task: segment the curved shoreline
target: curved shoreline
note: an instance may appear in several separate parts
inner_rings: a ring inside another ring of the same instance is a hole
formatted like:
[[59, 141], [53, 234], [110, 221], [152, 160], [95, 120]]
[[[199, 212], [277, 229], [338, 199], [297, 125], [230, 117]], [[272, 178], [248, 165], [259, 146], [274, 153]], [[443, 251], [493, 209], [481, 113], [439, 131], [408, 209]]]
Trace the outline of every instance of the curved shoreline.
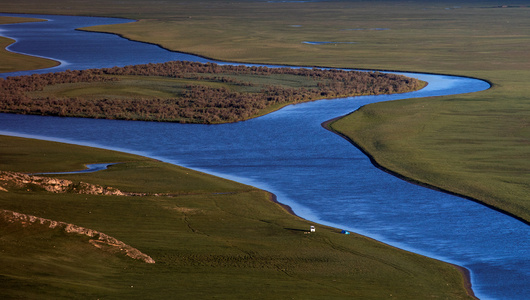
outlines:
[[351, 112], [351, 113], [331, 119], [322, 123], [321, 126], [325, 129], [345, 139], [365, 155], [369, 158], [370, 162], [377, 168], [391, 175], [408, 182], [416, 185], [462, 198], [469, 200], [506, 215], [515, 219], [529, 226], [530, 222], [520, 217], [502, 209], [481, 201], [478, 199], [446, 189], [427, 183], [421, 181], [414, 178], [405, 176], [393, 170], [387, 168], [379, 163], [372, 154], [367, 151], [361, 146], [349, 137], [331, 128], [332, 123], [338, 120], [355, 113], [355, 111]]
[[[353, 141], [345, 136], [327, 127], [325, 127], [337, 119], [344, 117], [344, 115], [322, 123], [323, 127], [335, 133], [349, 141], [369, 158], [373, 165], [386, 172], [397, 177], [418, 185], [451, 194], [471, 200], [487, 206], [489, 206], [477, 200], [464, 195], [460, 195], [417, 181], [411, 178], [407, 178], [397, 173], [387, 169], [377, 163], [377, 161], [372, 156]], [[472, 289], [470, 271], [463, 267], [446, 262], [443, 262], [453, 265], [460, 271], [464, 278], [464, 285], [467, 292], [471, 297], [476, 298]], [[98, 32], [108, 34], [117, 35], [128, 40], [148, 44], [155, 45], [163, 49], [173, 52], [177, 52], [191, 54], [210, 60], [214, 60], [213, 59], [203, 56], [180, 51], [171, 50], [157, 44], [130, 39], [118, 34], [107, 32]], [[291, 214], [298, 217], [291, 208], [290, 206], [280, 203], [274, 194], [270, 193], [272, 201], [278, 204]], [[414, 73], [411, 71], [387, 70], [365, 69], [356, 69], [359, 70], [389, 72]], [[284, 65], [291, 67], [305, 67], [310, 68], [314, 67], [321, 68], [328, 68], [330, 67], [308, 66], [304, 66]], [[220, 62], [233, 63], [237, 63], [239, 62], [230, 61], [216, 60]], [[423, 72], [424, 74], [447, 75], [446, 74]], [[514, 217], [514, 216], [493, 207], [489, 207], [491, 208]], [[456, 75], [460, 77], [478, 79], [473, 77]], [[479, 79], [486, 81], [492, 86], [494, 85], [487, 80]], [[88, 31], [90, 30], [76, 29], [82, 31]], [[20, 53], [18, 54], [29, 55], [24, 53]], [[126, 20], [131, 20], [129, 19], [122, 18]], [[244, 64], [251, 64], [249, 63], [241, 63]]]
[[[472, 286], [471, 274], [470, 270], [462, 266], [449, 262], [422, 254], [400, 248], [383, 242], [376, 239], [356, 232], [351, 232], [354, 234], [370, 240], [372, 240], [392, 248], [422, 256], [448, 264], [454, 267], [462, 275], [463, 287], [469, 296], [475, 299], [480, 299], [475, 296]], [[153, 159], [159, 160], [158, 158], [152, 157], [142, 154], [132, 152], [128, 152], [125, 150], [120, 150], [109, 148], [86, 145], [79, 143], [75, 143], [63, 141], [57, 141], [52, 138], [40, 137], [28, 137], [23, 134], [1, 133], [0, 135], [19, 137], [30, 139], [35, 139], [52, 141], [89, 147], [114, 151], [118, 151], [146, 157]], [[333, 226], [318, 223], [305, 218], [296, 214], [292, 208], [288, 205], [280, 202], [275, 194], [262, 188], [254, 187], [264, 191], [266, 191], [269, 195], [269, 200], [279, 206], [289, 214], [293, 216], [313, 223], [324, 227], [333, 228], [338, 232], [340, 232], [340, 228]], [[52, 175], [84, 173], [82, 169], [81, 171], [46, 173], [40, 173], [28, 174], [31, 175], [45, 175], [47, 174]], [[342, 117], [338, 117], [325, 122], [326, 123], [331, 122]], [[104, 163], [107, 165], [118, 164], [116, 163]], [[210, 175], [225, 178], [221, 176], [214, 174], [210, 174]], [[179, 165], [165, 161], [168, 163], [179, 166]], [[194, 169], [195, 171], [204, 172], [204, 171]], [[228, 180], [235, 180], [226, 178]], [[183, 167], [190, 169], [189, 167]]]
[[[475, 299], [479, 299], [475, 294], [472, 288], [471, 274], [470, 270], [462, 266], [461, 266], [431, 257], [425, 256], [431, 259], [437, 260], [450, 265], [454, 267], [462, 276], [463, 280], [464, 288], [469, 296]], [[290, 214], [296, 217], [312, 222], [312, 221], [305, 219], [302, 217], [297, 215], [291, 207], [278, 201], [277, 197], [274, 193], [267, 191], [270, 196], [270, 201], [277, 204]], [[410, 252], [411, 251], [401, 249], [399, 248], [382, 242], [367, 236], [354, 232], [354, 234], [383, 244], [390, 247], [404, 251]], [[313, 223], [326, 227], [335, 228], [339, 233], [340, 229], [335, 227], [319, 224], [315, 222]], [[424, 256], [424, 255], [416, 253], [415, 254]], [[326, 123], [330, 121], [324, 122]], [[336, 118], [332, 119], [335, 120]]]
[[[35, 173], [27, 174], [30, 175], [54, 175], [71, 174], [90, 173], [100, 171], [107, 170], [109, 166], [114, 165], [120, 163], [103, 163], [99, 164], [86, 164], [87, 169], [75, 171], [61, 172]], [[466, 292], [469, 296], [475, 299], [480, 299], [476, 297], [472, 288], [471, 276], [471, 272], [466, 268], [455, 264], [442, 261], [456, 268], [462, 275]], [[308, 220], [296, 214], [292, 208], [289, 205], [279, 202], [277, 197], [273, 192], [265, 191], [270, 195], [269, 200], [283, 208], [286, 212], [296, 217], [303, 219], [307, 221], [312, 222], [311, 220]], [[382, 242], [367, 236], [362, 235], [358, 233], [353, 233], [363, 237], [386, 245], [403, 251], [407, 251], [391, 245], [386, 244]], [[338, 117], [323, 123], [323, 127], [333, 132], [330, 128], [326, 128], [324, 124], [328, 125], [335, 120], [342, 117]], [[313, 222], [315, 224], [336, 229], [337, 232], [341, 230], [338, 228]], [[434, 258], [428, 257], [431, 259], [436, 259]]]
[[[127, 37], [122, 34], [105, 31], [101, 31], [86, 29], [94, 26], [77, 28], [76, 30], [80, 31], [104, 34], [115, 35], [120, 37], [129, 41], [156, 46], [167, 51], [191, 55], [215, 62], [252, 65], [268, 65], [289, 67], [298, 68], [325, 68], [349, 70], [367, 71], [382, 72], [403, 73], [413, 74], [418, 73], [431, 75], [452, 76], [479, 80], [487, 82], [491, 88], [494, 84], [489, 80], [466, 75], [441, 73], [424, 71], [411, 71], [387, 69], [365, 68], [345, 68], [328, 66], [310, 65], [296, 65], [281, 63], [258, 63], [237, 61], [231, 60], [217, 59], [203, 55], [180, 50], [174, 50], [155, 43], [137, 40]], [[131, 23], [138, 22], [139, 20], [134, 19], [120, 18], [127, 20], [132, 20]], [[90, 17], [98, 17], [96, 16], [87, 16]]]
[[[9, 49], [9, 47], [13, 45], [18, 42], [18, 40], [14, 38], [5, 36], [4, 35], [0, 35], [2, 37], [10, 40], [14, 42], [7, 45], [4, 49], [5, 51], [16, 54], [43, 59], [53, 62], [55, 62], [55, 66], [37, 69], [17, 70], [11, 72], [14, 72], [25, 71], [40, 70], [51, 69], [59, 66], [64, 64], [66, 62], [56, 59], [42, 56], [29, 54], [15, 51]], [[34, 22], [47, 22], [51, 20], [47, 19], [35, 19], [36, 21]], [[15, 24], [19, 24], [17, 23], [8, 23], [4, 24], [1, 25]], [[22, 22], [25, 23], [29, 23], [29, 21], [27, 22]]]
[[[78, 31], [103, 34], [114, 35], [129, 41], [155, 46], [166, 51], [191, 55], [215, 62], [262, 66], [263, 65], [278, 66], [298, 68], [324, 68], [351, 70], [381, 72], [403, 73], [410, 74], [418, 74], [418, 73], [430, 75], [451, 76], [480, 80], [489, 84], [491, 89], [494, 85], [494, 83], [487, 79], [480, 78], [466, 75], [441, 73], [424, 71], [401, 70], [389, 69], [363, 68], [346, 68], [325, 66], [313, 65], [296, 65], [281, 63], [259, 63], [245, 62], [229, 60], [217, 59], [203, 55], [185, 51], [169, 49], [159, 44], [132, 39], [118, 33], [85, 29], [90, 27], [101, 26], [99, 25], [95, 25], [91, 26], [77, 28], [74, 30]], [[100, 17], [93, 15], [77, 15], [80, 17], [107, 18], [127, 20], [130, 23], [138, 22], [139, 20], [120, 17]], [[61, 63], [65, 62], [51, 58], [28, 54], [24, 53], [20, 53], [9, 50], [14, 53], [41, 58], [47, 59]], [[12, 13], [4, 13], [7, 14], [34, 15], [36, 14]], [[71, 16], [69, 15], [59, 15], [56, 16]]]

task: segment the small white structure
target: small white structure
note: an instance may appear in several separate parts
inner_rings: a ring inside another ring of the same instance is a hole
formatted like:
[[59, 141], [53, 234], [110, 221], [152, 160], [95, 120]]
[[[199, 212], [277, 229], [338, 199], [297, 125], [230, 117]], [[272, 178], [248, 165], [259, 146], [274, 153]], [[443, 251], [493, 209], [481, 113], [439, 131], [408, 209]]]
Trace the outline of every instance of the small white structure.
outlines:
[[310, 232], [313, 233], [315, 232], [315, 227], [314, 226], [310, 226]]

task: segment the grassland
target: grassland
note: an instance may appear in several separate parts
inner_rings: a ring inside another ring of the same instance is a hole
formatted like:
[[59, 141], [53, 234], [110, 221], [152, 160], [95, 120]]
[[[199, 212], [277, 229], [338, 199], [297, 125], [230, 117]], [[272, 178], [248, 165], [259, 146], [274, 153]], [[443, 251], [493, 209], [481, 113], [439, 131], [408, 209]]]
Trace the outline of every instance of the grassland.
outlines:
[[84, 163], [121, 162], [105, 171], [56, 177], [118, 188], [123, 191], [148, 193], [146, 196], [110, 196], [47, 192], [36, 186], [8, 187], [9, 191], [0, 191], [0, 208], [94, 229], [114, 237], [152, 257], [156, 263], [149, 264], [96, 248], [89, 243], [88, 238], [39, 225], [0, 222], [0, 296], [4, 299], [70, 299], [74, 298], [137, 299], [285, 299], [289, 298], [316, 299], [378, 299], [392, 297], [415, 299], [435, 297], [450, 299], [467, 299], [463, 277], [454, 266], [393, 248], [359, 235], [341, 235], [339, 230], [318, 225], [315, 233], [306, 233], [312, 223], [292, 215], [272, 201], [269, 193], [244, 185], [150, 159], [127, 154], [72, 145], [2, 136], [0, 140], [0, 170], [22, 172], [81, 170]]

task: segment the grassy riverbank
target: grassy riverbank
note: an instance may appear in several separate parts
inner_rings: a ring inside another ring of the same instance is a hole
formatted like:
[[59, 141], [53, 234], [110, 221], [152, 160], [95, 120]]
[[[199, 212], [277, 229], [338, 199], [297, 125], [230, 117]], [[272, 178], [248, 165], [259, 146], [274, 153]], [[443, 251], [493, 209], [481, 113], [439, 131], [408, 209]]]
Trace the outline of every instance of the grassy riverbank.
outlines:
[[0, 170], [22, 172], [81, 170], [83, 163], [124, 162], [97, 173], [55, 176], [60, 178], [114, 187], [126, 192], [147, 193], [142, 196], [111, 196], [48, 192], [36, 185], [15, 186], [0, 180], [0, 185], [9, 191], [0, 191], [0, 208], [57, 221], [62, 221], [105, 233], [141, 251], [156, 261], [152, 265], [94, 247], [86, 237], [38, 225], [0, 222], [0, 294], [2, 298], [47, 299], [95, 298], [116, 299], [218, 298], [233, 299], [284, 299], [293, 297], [307, 299], [342, 299], [355, 297], [366, 299], [397, 297], [412, 299], [436, 297], [455, 299], [470, 298], [465, 293], [463, 277], [456, 268], [447, 264], [393, 248], [362, 236], [340, 234], [339, 230], [318, 225], [315, 233], [306, 233], [312, 223], [292, 215], [272, 201], [269, 193], [251, 187], [139, 156], [72, 145], [2, 136], [0, 140]]
[[[453, 96], [430, 99], [400, 101], [400, 105], [384, 104], [370, 107], [382, 116], [370, 119], [372, 126], [369, 130], [356, 124], [357, 131], [347, 133], [386, 167], [422, 182], [428, 182], [457, 193], [461, 193], [509, 212], [526, 221], [530, 220], [529, 177], [529, 155], [530, 85], [530, 67], [529, 9], [527, 1], [512, 1], [504, 7], [496, 1], [346, 1], [295, 3], [256, 1], [227, 2], [223, 1], [173, 1], [163, 6], [156, 6], [145, 0], [129, 1], [127, 6], [114, 2], [96, 0], [90, 4], [63, 0], [57, 0], [43, 8], [37, 0], [23, 0], [3, 5], [5, 11], [17, 12], [73, 14], [126, 17], [141, 20], [131, 24], [95, 27], [90, 30], [118, 33], [132, 39], [158, 44], [169, 49], [193, 53], [217, 59], [259, 63], [272, 63], [434, 72], [478, 77], [489, 80], [494, 86], [492, 90], [463, 96]], [[305, 45], [304, 41], [341, 42], [317, 45]], [[390, 126], [401, 136], [389, 135], [384, 130]], [[376, 139], [379, 147], [370, 147], [370, 139]]]
[[[345, 135], [374, 159], [382, 167], [398, 173], [407, 179], [472, 198], [515, 217], [527, 223], [530, 223], [530, 204], [529, 163], [530, 151], [528, 145], [528, 113], [525, 109], [525, 95], [517, 96], [506, 96], [495, 88], [479, 97], [472, 95], [465, 95], [448, 98], [419, 99], [372, 105], [364, 107], [352, 114], [331, 124], [332, 129]], [[459, 101], [466, 105], [457, 105]]]
[[[24, 55], [13, 53], [5, 50], [6, 47], [15, 42], [14, 40], [0, 36], [0, 73], [28, 70], [48, 68], [58, 65], [58, 62], [51, 60], [45, 59]], [[0, 16], [0, 24], [8, 24], [28, 22], [39, 22], [44, 20], [29, 18], [7, 17]]]

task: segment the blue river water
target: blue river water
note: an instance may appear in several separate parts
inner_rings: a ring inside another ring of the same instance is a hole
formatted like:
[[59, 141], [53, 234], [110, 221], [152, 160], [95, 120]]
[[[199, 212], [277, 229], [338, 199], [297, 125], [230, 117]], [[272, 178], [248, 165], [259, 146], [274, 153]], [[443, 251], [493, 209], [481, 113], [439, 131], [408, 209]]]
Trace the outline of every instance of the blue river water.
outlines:
[[[329, 225], [359, 233], [401, 248], [466, 267], [470, 270], [474, 292], [480, 299], [526, 299], [530, 293], [530, 226], [503, 214], [471, 201], [405, 182], [374, 167], [366, 156], [344, 139], [322, 128], [320, 123], [336, 117], [347, 114], [366, 104], [415, 97], [425, 97], [482, 91], [490, 86], [482, 80], [449, 76], [409, 73], [405, 75], [428, 81], [429, 85], [421, 91], [397, 95], [369, 96], [317, 101], [289, 106], [271, 114], [244, 122], [220, 125], [202, 125], [49, 117], [0, 114], [0, 134], [39, 138], [124, 151], [143, 155], [210, 173], [267, 190], [276, 194], [279, 201], [290, 206], [296, 214], [316, 223]], [[107, 67], [174, 60], [209, 61], [200, 57], [167, 51], [157, 46], [129, 41], [114, 35], [82, 32], [73, 29], [86, 26], [129, 22], [121, 19], [30, 15], [50, 20], [44, 22], [0, 26], [0, 34], [18, 40], [8, 50], [56, 59], [63, 64], [51, 69], [0, 75], [4, 76], [75, 69]]]

